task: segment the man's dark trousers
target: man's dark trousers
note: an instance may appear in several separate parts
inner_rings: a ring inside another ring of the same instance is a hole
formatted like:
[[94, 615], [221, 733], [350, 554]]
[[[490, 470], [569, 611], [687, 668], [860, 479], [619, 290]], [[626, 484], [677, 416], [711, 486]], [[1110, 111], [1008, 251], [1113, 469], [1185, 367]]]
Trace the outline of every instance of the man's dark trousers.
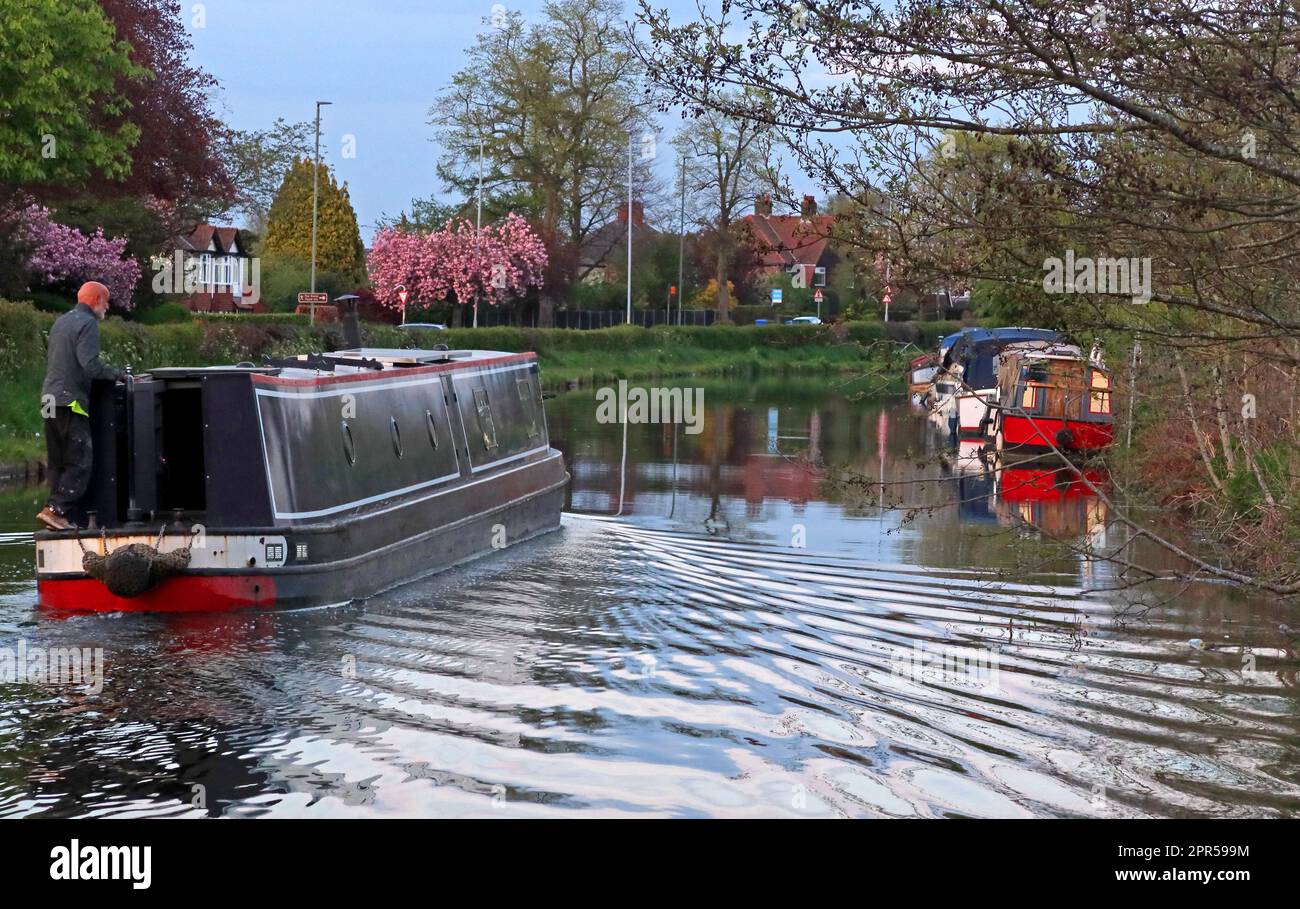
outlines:
[[93, 452], [90, 418], [74, 412], [70, 406], [57, 406], [55, 417], [44, 419], [49, 479], [51, 491], [50, 503], [62, 514], [70, 515], [86, 493], [92, 476]]

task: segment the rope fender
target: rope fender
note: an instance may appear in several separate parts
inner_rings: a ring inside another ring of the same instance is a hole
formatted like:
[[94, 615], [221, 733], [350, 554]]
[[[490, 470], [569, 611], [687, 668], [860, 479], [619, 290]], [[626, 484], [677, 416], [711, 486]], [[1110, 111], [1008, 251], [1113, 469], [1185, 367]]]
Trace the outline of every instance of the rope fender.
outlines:
[[[164, 553], [159, 551], [165, 530], [165, 525], [154, 544], [134, 543], [119, 547], [103, 555], [86, 549], [80, 536], [78, 543], [83, 552], [82, 567], [87, 574], [103, 583], [114, 596], [129, 598], [143, 594], [166, 578], [183, 572], [190, 564], [194, 533], [183, 548]], [[107, 549], [106, 532], [103, 537]]]

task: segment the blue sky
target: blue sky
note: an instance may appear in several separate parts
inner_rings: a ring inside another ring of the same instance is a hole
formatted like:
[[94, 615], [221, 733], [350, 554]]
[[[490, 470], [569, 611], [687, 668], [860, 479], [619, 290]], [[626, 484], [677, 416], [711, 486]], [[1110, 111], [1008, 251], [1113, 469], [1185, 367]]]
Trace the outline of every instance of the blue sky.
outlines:
[[[193, 60], [222, 83], [213, 107], [229, 126], [244, 129], [267, 127], [279, 116], [292, 121], [312, 119], [316, 99], [334, 102], [322, 114], [322, 147], [339, 177], [347, 182], [366, 243], [380, 214], [396, 215], [411, 199], [442, 191], [435, 170], [438, 154], [427, 119], [428, 107], [463, 63], [463, 54], [492, 11], [493, 2], [474, 0], [459, 3], [423, 0], [212, 0], [202, 4], [181, 0], [194, 45]], [[522, 12], [526, 21], [540, 18], [541, 0], [511, 0], [504, 5]], [[656, 6], [666, 6], [687, 21], [696, 11], [692, 0], [656, 0]], [[342, 158], [342, 142], [345, 135], [355, 136], [356, 158]], [[661, 165], [671, 172], [671, 161], [661, 154]], [[194, 17], [200, 13], [207, 20], [200, 28]]]

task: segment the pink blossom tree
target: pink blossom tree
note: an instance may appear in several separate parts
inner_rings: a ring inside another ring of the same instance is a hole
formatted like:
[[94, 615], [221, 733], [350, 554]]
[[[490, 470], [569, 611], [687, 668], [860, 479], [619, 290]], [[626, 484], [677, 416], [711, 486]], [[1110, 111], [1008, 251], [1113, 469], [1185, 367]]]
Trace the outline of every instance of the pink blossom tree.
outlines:
[[20, 243], [31, 248], [25, 265], [33, 281], [45, 284], [78, 284], [90, 280], [98, 281], [108, 287], [112, 304], [120, 309], [131, 309], [132, 293], [141, 276], [140, 264], [126, 253], [127, 238], [105, 238], [102, 227], [89, 237], [77, 229], [54, 222], [48, 209], [35, 203], [18, 212], [18, 229], [16, 236]]
[[450, 221], [439, 230], [421, 234], [385, 228], [376, 234], [367, 263], [377, 300], [385, 306], [400, 307], [397, 285], [405, 286], [412, 301], [427, 303], [453, 298], [459, 305], [478, 301], [495, 306], [526, 293], [529, 287], [541, 285], [548, 257], [543, 243], [523, 218], [511, 212], [500, 224], [485, 226], [480, 233], [469, 220]]

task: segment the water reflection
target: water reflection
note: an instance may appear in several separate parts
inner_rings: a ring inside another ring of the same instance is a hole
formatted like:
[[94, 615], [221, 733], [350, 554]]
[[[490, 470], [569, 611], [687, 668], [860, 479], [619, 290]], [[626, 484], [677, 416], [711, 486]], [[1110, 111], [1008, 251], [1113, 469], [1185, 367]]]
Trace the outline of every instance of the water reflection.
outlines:
[[[1089, 468], [1082, 478], [1070, 468], [1042, 460], [1002, 462], [971, 440], [952, 447], [923, 417], [897, 401], [858, 402], [826, 391], [824, 383], [791, 381], [776, 389], [760, 387], [743, 394], [725, 384], [713, 388], [701, 433], [692, 436], [673, 424], [589, 426], [586, 412], [594, 405], [585, 391], [552, 401], [549, 424], [558, 443], [567, 448], [573, 477], [567, 509], [580, 513], [626, 516], [658, 526], [690, 528], [735, 539], [789, 545], [798, 527], [806, 531], [806, 546], [818, 550], [955, 567], [971, 564], [968, 549], [945, 546], [941, 538], [965, 539], [960, 523], [1034, 532], [1085, 550], [1109, 547], [1107, 505], [1092, 490], [1109, 488], [1105, 469]], [[1069, 570], [1071, 562], [1094, 579], [1101, 563], [1064, 558], [1042, 565], [1045, 570]], [[1010, 568], [1022, 554], [1011, 548], [994, 567]], [[782, 403], [760, 403], [776, 393]]]
[[[815, 381], [708, 385], [704, 430], [596, 423], [591, 392], [570, 393], [548, 403], [550, 429], [572, 464], [571, 511], [560, 532], [350, 608], [220, 616], [53, 616], [34, 608], [29, 523], [39, 492], [0, 494], [0, 644], [104, 646], [108, 667], [102, 696], [41, 685], [0, 685], [0, 815], [538, 816], [1044, 816], [1291, 815], [1300, 813], [1300, 717], [1293, 617], [1283, 607], [1207, 586], [1164, 591], [1169, 601], [1147, 612], [1102, 589], [1115, 579], [1080, 547], [1106, 530], [1102, 501], [1083, 484], [1039, 464], [993, 465], [967, 448], [949, 450], [902, 402], [856, 401]], [[996, 682], [914, 663], [914, 654], [959, 659], [995, 656]]]

